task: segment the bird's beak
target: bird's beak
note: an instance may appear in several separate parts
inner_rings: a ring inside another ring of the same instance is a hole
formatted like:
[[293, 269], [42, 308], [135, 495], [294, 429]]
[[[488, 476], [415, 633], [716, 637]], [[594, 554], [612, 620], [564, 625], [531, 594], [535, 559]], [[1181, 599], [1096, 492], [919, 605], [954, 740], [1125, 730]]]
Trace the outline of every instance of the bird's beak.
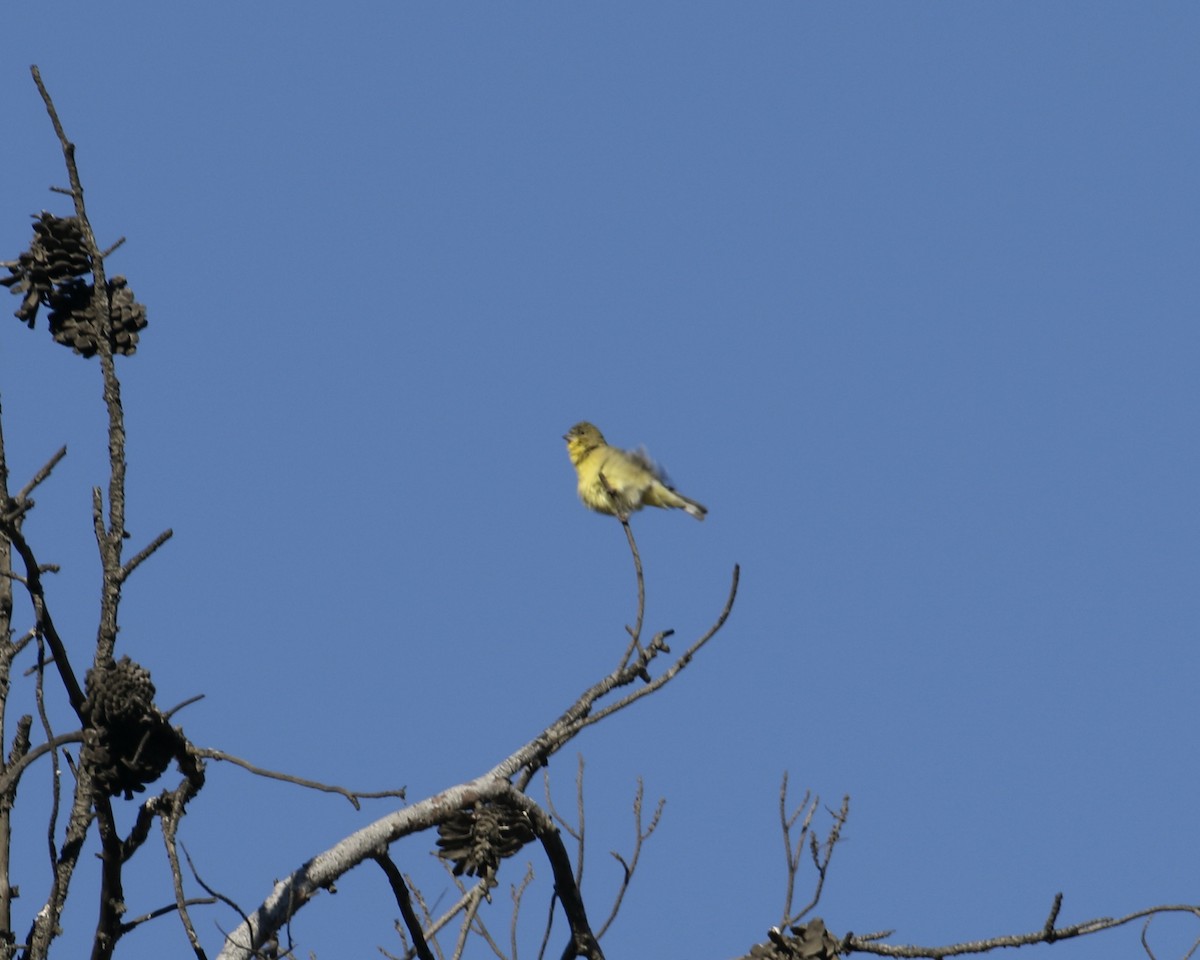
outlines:
[[564, 434], [562, 437], [563, 440], [566, 441], [570, 439], [569, 434]]

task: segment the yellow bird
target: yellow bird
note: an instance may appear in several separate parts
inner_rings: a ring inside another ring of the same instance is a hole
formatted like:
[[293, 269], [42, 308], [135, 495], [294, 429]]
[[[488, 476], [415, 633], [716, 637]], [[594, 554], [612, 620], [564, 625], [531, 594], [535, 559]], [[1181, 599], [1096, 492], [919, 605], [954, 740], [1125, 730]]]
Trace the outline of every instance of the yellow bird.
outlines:
[[578, 476], [578, 495], [585, 505], [595, 511], [616, 516], [625, 521], [631, 514], [646, 505], [663, 508], [677, 508], [702, 521], [708, 511], [704, 506], [676, 492], [669, 484], [664, 474], [643, 451], [625, 451], [608, 445], [600, 431], [591, 423], [579, 422], [564, 435], [569, 456]]

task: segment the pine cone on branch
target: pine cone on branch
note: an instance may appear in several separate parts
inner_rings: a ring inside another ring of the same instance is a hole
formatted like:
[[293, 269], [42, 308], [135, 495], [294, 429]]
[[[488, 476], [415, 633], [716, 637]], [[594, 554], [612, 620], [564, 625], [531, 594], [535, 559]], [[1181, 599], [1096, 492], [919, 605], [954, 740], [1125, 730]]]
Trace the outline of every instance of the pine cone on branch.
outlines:
[[29, 249], [21, 253], [15, 261], [5, 261], [0, 264], [8, 268], [11, 276], [0, 279], [0, 284], [8, 286], [13, 294], [23, 296], [22, 305], [14, 314], [32, 329], [40, 304], [49, 304], [55, 287], [89, 273], [92, 267], [91, 259], [87, 252], [79, 220], [75, 217], [61, 218], [44, 211], [33, 221], [34, 236]]
[[[88, 359], [99, 351], [100, 324], [93, 303], [94, 286], [82, 278], [91, 272], [92, 265], [78, 217], [61, 218], [44, 211], [34, 222], [34, 236], [29, 249], [21, 253], [16, 260], [0, 262], [11, 274], [0, 279], [0, 284], [8, 286], [13, 294], [22, 296], [22, 303], [14, 314], [32, 329], [41, 305], [49, 307], [49, 329], [55, 340]], [[132, 355], [136, 351], [140, 331], [147, 326], [146, 309], [135, 298], [124, 277], [116, 276], [107, 281], [109, 340], [113, 354]]]
[[439, 825], [438, 855], [454, 864], [452, 872], [456, 875], [482, 876], [497, 869], [500, 861], [517, 853], [522, 846], [534, 839], [534, 832], [527, 816], [523, 812], [504, 805], [487, 803], [463, 809], [449, 820]]
[[80, 762], [91, 771], [99, 792], [111, 796], [121, 794], [130, 799], [163, 774], [174, 754], [178, 735], [154, 703], [155, 689], [148, 671], [125, 655], [121, 660], [87, 672], [85, 713], [89, 721], [85, 730]]

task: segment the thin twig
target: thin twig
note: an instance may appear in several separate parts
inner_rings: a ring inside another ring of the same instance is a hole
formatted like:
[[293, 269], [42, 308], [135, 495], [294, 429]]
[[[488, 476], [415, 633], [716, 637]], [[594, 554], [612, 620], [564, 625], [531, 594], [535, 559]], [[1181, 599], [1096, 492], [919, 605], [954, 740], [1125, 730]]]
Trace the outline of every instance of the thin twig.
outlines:
[[1142, 926], [1140, 937], [1140, 941], [1145, 952], [1151, 960], [1157, 960], [1155, 955], [1148, 942], [1148, 931], [1153, 917], [1146, 919]]
[[36, 487], [48, 478], [55, 467], [67, 454], [67, 447], [64, 445], [41, 467], [18, 493], [15, 499], [19, 501], [26, 500]]
[[814, 833], [809, 835], [811, 860], [817, 873], [817, 879], [811, 899], [789, 919], [788, 923], [796, 922], [805, 916], [816, 907], [822, 895], [833, 853], [841, 837], [841, 832], [848, 818], [850, 797], [846, 794], [838, 811], [830, 811], [833, 817], [833, 823], [823, 844], [819, 844]]
[[[425, 928], [424, 932], [427, 939], [432, 940], [454, 917], [467, 908], [473, 900], [485, 897], [487, 893], [486, 881], [481, 879], [477, 882], [475, 886], [463, 892], [458, 901], [443, 913], [441, 917], [429, 923]], [[423, 903], [418, 890], [413, 886], [419, 902]], [[435, 949], [438, 945], [434, 940]]]
[[[817, 807], [818, 800], [812, 798], [811, 791], [806, 791], [803, 799], [791, 814], [787, 811], [788, 794], [788, 772], [784, 771], [781, 783], [779, 799], [779, 813], [781, 832], [785, 850], [786, 871], [785, 904], [781, 919], [780, 926], [785, 928], [793, 920], [792, 906], [794, 899], [795, 883], [799, 870], [801, 850], [810, 828], [812, 818]], [[802, 812], [804, 817], [799, 840], [793, 842], [791, 831]]]
[[233, 899], [221, 893], [206, 883], [200, 875], [186, 847], [180, 844], [186, 861], [195, 881], [205, 892], [237, 913], [244, 923], [248, 922], [247, 914], [242, 909]]
[[[508, 960], [479, 912], [483, 902], [492, 903], [490, 889], [496, 886], [494, 870], [485, 870], [483, 875], [488, 891], [481, 900], [477, 900], [469, 904], [463, 923], [460, 927], [459, 938], [451, 955], [452, 960], [461, 960], [466, 948], [470, 934], [473, 933], [482, 940], [499, 960]], [[452, 877], [460, 892], [467, 890], [461, 877]]]
[[163, 711], [163, 715], [169, 719], [176, 713], [186, 707], [205, 698], [205, 694], [196, 694], [184, 700], [167, 710]]
[[173, 530], [168, 528], [156, 536], [150, 543], [127, 562], [123, 566], [120, 571], [119, 578], [123, 583], [134, 570], [168, 540], [173, 536]]
[[101, 252], [101, 258], [106, 261], [112, 253], [125, 244], [126, 238], [122, 236], [105, 250]]
[[575, 871], [576, 884], [581, 888], [584, 874], [586, 843], [586, 820], [584, 786], [585, 763], [581, 753], [577, 759], [576, 783], [577, 827], [577, 859]]
[[[138, 926], [155, 919], [175, 913], [178, 909], [178, 903], [173, 903], [166, 905], [122, 923], [121, 927], [123, 933], [129, 932]], [[212, 905], [220, 902], [214, 897], [205, 897], [203, 898], [189, 898], [186, 902], [187, 906]]]
[[240, 758], [212, 748], [196, 748], [196, 754], [203, 758], [232, 763], [256, 775], [293, 784], [318, 791], [340, 794], [348, 799], [356, 809], [361, 809], [360, 799], [405, 798], [405, 788], [381, 791], [353, 791], [337, 785], [331, 785], [260, 767]]
[[[578, 831], [559, 811], [554, 802], [550, 784], [550, 773], [548, 767], [543, 769], [543, 781], [545, 802], [546, 808], [554, 821], [573, 838], [578, 839]], [[581, 754], [578, 758], [579, 763], [583, 762]]]
[[631, 638], [631, 642], [621, 661], [621, 667], [627, 666], [635, 648], [644, 666], [646, 656], [640, 641], [642, 627], [644, 619], [645, 601], [645, 590], [644, 573], [639, 551], [628, 517], [621, 517], [621, 522], [628, 540], [634, 564], [637, 588], [637, 607], [634, 627], [627, 629]]
[[[206, 955], [203, 949], [188, 910], [188, 902], [183, 889], [183, 879], [176, 846], [176, 834], [183, 812], [172, 797], [170, 809], [162, 813], [161, 820], [161, 827], [171, 872], [176, 901], [176, 906], [188, 940], [198, 960], [206, 960]], [[189, 866], [195, 876], [196, 870], [188, 857]], [[215, 899], [217, 894], [206, 890]]]
[[601, 925], [596, 934], [597, 939], [601, 939], [615, 920], [618, 914], [637, 868], [644, 843], [656, 830], [660, 822], [665, 806], [665, 799], [660, 797], [648, 826], [643, 829], [644, 782], [639, 778], [633, 807], [635, 823], [635, 842], [633, 852], [628, 861], [614, 851], [610, 853], [616, 859], [623, 869], [623, 878], [609, 915]]
[[633, 691], [620, 700], [583, 718], [580, 722], [580, 728], [592, 725], [652, 693], [666, 684], [688, 665], [701, 648], [721, 629], [731, 613], [737, 592], [740, 573], [739, 565], [735, 565], [729, 594], [725, 605], [714, 624], [696, 641], [665, 671], [652, 679], [650, 683]]
[[553, 930], [554, 920], [556, 914], [557, 898], [553, 894], [547, 903], [547, 917], [542, 938], [537, 955], [537, 960], [544, 960]]
[[5, 768], [0, 778], [0, 795], [15, 789], [17, 783], [24, 772], [32, 763], [49, 753], [53, 753], [60, 747], [68, 743], [81, 743], [83, 739], [83, 733], [80, 729], [72, 732], [54, 737], [30, 749], [18, 758], [14, 758]]
[[517, 938], [518, 922], [524, 895], [534, 878], [534, 872], [531, 864], [527, 864], [525, 872], [519, 884], [512, 885], [510, 894], [513, 904], [513, 909], [510, 924], [510, 957], [514, 960], [518, 959], [518, 947]]
[[[481, 878], [481, 883], [474, 888], [483, 891], [481, 895], [468, 900], [456, 943], [451, 954], [452, 960], [461, 960], [468, 936], [475, 922], [481, 902], [487, 895], [487, 891], [491, 883], [492, 871], [488, 869]], [[480, 933], [486, 941], [491, 939], [486, 930], [480, 925]], [[495, 951], [494, 942], [492, 946]]]

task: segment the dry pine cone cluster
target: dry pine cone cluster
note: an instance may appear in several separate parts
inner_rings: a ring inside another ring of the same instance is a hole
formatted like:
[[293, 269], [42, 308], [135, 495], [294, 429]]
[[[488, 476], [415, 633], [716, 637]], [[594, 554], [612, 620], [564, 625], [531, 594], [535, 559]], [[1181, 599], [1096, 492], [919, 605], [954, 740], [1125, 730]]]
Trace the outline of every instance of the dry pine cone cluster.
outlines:
[[[94, 285], [80, 278], [92, 271], [92, 261], [85, 244], [79, 220], [75, 217], [61, 218], [44, 211], [34, 221], [34, 236], [29, 249], [18, 256], [17, 260], [0, 262], [9, 270], [10, 276], [0, 278], [0, 284], [10, 287], [11, 292], [22, 297], [22, 302], [15, 315], [33, 329], [40, 305], [48, 306], [50, 332], [56, 341], [70, 347], [85, 358], [98, 353], [100, 329], [93, 301]], [[109, 338], [113, 354], [132, 355], [136, 350], [140, 332], [147, 324], [145, 307], [136, 301], [124, 277], [116, 276], [106, 282], [109, 304]]]
[[154, 704], [155, 688], [147, 670], [126, 656], [102, 668], [89, 670], [86, 679], [87, 700], [85, 707], [89, 722], [85, 730], [84, 746], [81, 755], [84, 766], [91, 770], [99, 791], [110, 796], [121, 794], [127, 799], [163, 774], [174, 754], [176, 736], [167, 719]]
[[839, 941], [829, 932], [820, 918], [815, 918], [807, 924], [789, 927], [790, 937], [777, 928], [770, 930], [768, 942], [755, 945], [743, 960], [834, 960], [838, 955]]
[[514, 855], [535, 836], [528, 818], [523, 812], [499, 804], [484, 804], [462, 810], [449, 820], [439, 825], [438, 855], [454, 864], [452, 872], [456, 875], [482, 876], [495, 872], [501, 860]]

